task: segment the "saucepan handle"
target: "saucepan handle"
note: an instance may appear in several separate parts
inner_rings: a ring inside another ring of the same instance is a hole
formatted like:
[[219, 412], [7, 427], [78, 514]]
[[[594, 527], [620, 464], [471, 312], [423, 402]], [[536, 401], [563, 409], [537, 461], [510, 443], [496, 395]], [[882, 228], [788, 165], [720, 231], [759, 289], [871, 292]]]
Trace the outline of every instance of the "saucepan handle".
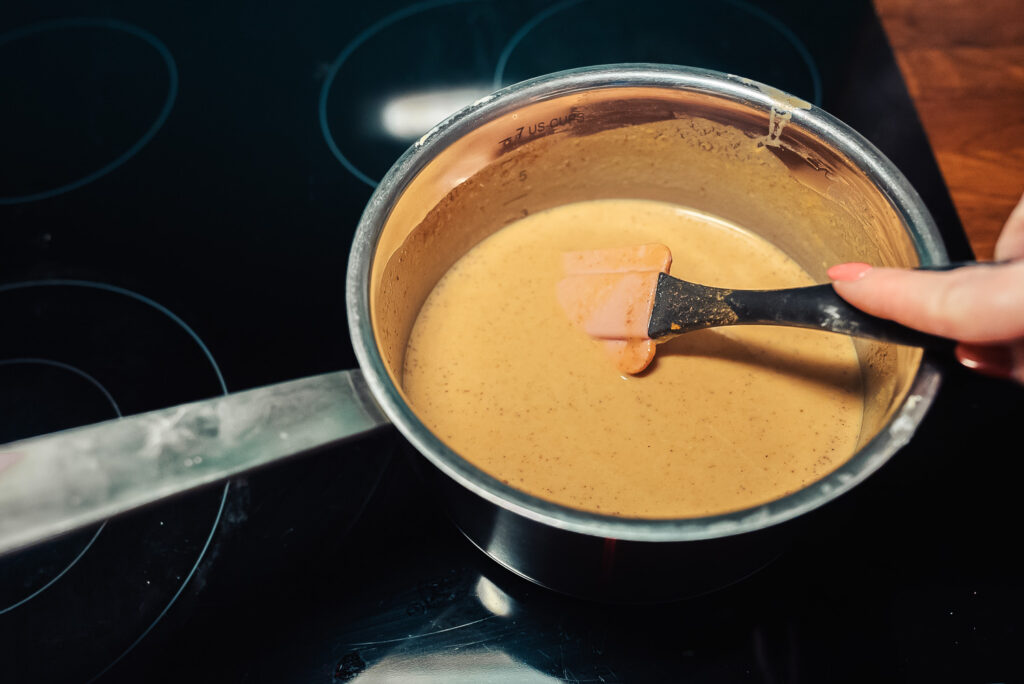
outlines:
[[0, 555], [122, 513], [299, 453], [349, 440], [389, 424], [374, 400], [359, 369], [309, 377], [42, 436], [0, 446]]

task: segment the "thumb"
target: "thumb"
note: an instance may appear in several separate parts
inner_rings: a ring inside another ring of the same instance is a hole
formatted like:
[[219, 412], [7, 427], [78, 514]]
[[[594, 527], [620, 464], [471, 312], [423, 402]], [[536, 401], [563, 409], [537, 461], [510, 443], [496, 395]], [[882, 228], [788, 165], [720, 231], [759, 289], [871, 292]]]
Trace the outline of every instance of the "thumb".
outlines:
[[918, 271], [889, 268], [873, 268], [866, 264], [842, 264], [829, 269], [829, 275], [838, 294], [852, 305], [870, 314], [895, 321], [918, 330], [966, 342], [983, 344], [1004, 343], [1024, 338], [1024, 260], [999, 266], [977, 265], [944, 272]]
[[994, 248], [994, 259], [999, 260], [1006, 260], [1024, 258], [1024, 194], [1012, 211], [1005, 223]]

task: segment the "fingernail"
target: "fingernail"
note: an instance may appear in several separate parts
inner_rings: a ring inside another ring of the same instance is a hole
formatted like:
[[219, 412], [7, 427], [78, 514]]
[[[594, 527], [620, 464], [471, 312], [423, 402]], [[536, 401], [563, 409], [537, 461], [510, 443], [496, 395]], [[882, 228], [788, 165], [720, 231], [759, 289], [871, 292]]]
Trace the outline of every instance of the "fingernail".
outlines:
[[860, 279], [866, 275], [873, 267], [869, 264], [857, 262], [836, 265], [827, 270], [827, 274], [830, 279], [834, 281], [855, 281]]
[[960, 344], [956, 347], [955, 354], [959, 362], [966, 367], [988, 376], [1003, 378], [1011, 377], [1014, 361], [1010, 347], [996, 345], [992, 346], [965, 344]]

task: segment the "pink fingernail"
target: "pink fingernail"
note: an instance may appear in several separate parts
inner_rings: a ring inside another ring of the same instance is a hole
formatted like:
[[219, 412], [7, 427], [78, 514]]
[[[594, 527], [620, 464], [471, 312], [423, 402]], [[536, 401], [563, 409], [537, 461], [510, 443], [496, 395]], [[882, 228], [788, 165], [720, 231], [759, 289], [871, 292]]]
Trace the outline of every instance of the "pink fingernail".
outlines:
[[991, 377], [1008, 378], [1012, 375], [1014, 364], [1012, 350], [1006, 346], [994, 345], [990, 346], [961, 343], [956, 347], [955, 354], [959, 362], [966, 367]]
[[869, 264], [857, 262], [836, 265], [830, 268], [827, 272], [828, 277], [834, 281], [855, 281], [864, 277], [873, 267]]

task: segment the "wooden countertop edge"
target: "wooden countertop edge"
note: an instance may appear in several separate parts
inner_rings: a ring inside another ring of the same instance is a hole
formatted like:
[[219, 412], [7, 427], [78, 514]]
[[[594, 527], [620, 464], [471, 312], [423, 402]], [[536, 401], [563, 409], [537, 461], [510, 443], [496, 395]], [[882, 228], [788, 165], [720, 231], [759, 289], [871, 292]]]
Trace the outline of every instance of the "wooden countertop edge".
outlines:
[[1015, 0], [873, 0], [884, 28], [976, 257], [989, 260], [1004, 221], [1024, 191], [1024, 2]]

